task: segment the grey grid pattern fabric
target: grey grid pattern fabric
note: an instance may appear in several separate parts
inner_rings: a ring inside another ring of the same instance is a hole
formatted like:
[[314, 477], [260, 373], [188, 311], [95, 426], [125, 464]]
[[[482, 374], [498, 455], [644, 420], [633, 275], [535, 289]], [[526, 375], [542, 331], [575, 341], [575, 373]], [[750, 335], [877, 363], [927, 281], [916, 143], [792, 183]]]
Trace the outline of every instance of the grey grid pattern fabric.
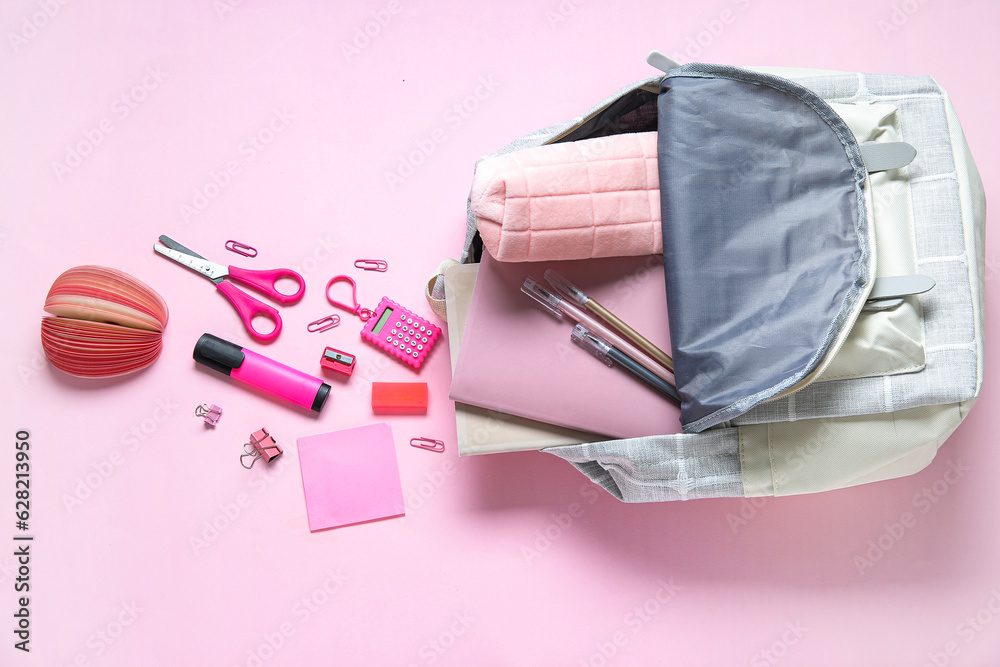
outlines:
[[722, 428], [698, 434], [675, 434], [557, 447], [543, 450], [566, 460], [617, 498], [626, 502], [651, 502], [716, 497], [744, 497], [739, 454], [738, 429]]
[[879, 377], [838, 380], [813, 384], [788, 397], [760, 405], [733, 421], [737, 425], [881, 413], [931, 405], [961, 402], [973, 397], [977, 390], [977, 357], [972, 292], [969, 284], [968, 259], [963, 230], [957, 176], [943, 96], [931, 77], [853, 74], [797, 80], [828, 101], [858, 104], [892, 104], [899, 109], [902, 139], [915, 147], [918, 153], [908, 168], [915, 230], [918, 271], [936, 280], [936, 286], [922, 297], [925, 332], [926, 367], [923, 372]]

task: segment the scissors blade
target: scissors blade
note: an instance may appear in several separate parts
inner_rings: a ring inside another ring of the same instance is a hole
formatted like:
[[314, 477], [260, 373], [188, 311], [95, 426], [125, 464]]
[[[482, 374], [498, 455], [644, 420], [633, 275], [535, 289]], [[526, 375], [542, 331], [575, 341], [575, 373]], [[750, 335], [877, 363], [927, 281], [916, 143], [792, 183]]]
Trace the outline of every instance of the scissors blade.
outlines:
[[[158, 243], [153, 246], [154, 251], [177, 262], [198, 273], [218, 284], [228, 275], [228, 270], [224, 267], [209, 261], [202, 257], [180, 246], [184, 250], [172, 248]], [[166, 237], [161, 237], [161, 240], [165, 239], [171, 241]]]
[[207, 259], [165, 235], [161, 235], [158, 240], [163, 245], [169, 248], [200, 259]]

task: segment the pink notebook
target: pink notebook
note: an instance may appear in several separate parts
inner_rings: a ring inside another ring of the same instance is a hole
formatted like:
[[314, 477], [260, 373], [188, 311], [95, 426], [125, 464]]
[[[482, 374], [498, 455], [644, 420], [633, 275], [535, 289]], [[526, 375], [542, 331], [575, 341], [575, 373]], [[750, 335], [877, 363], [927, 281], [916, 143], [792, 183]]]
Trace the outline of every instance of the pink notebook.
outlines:
[[366, 426], [299, 438], [297, 442], [309, 527], [313, 531], [404, 515], [405, 510], [395, 448], [390, 427], [388, 423], [377, 423]]
[[662, 262], [655, 256], [556, 262], [500, 263], [483, 254], [451, 387], [450, 399], [544, 422], [619, 438], [681, 432], [678, 406], [622, 368], [608, 367], [569, 340], [573, 325], [569, 318], [559, 321], [519, 290], [527, 274], [544, 283], [543, 274], [547, 267], [556, 270], [669, 354], [670, 346]]

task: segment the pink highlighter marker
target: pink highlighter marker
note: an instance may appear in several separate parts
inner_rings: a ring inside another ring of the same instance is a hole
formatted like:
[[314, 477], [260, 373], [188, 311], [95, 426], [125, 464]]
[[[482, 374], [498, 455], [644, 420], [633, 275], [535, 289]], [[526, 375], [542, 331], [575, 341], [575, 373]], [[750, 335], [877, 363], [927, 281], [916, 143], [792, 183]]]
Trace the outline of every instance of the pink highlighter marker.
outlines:
[[205, 333], [197, 342], [193, 356], [196, 362], [300, 406], [317, 412], [321, 410], [329, 394], [331, 387], [319, 379], [210, 334]]

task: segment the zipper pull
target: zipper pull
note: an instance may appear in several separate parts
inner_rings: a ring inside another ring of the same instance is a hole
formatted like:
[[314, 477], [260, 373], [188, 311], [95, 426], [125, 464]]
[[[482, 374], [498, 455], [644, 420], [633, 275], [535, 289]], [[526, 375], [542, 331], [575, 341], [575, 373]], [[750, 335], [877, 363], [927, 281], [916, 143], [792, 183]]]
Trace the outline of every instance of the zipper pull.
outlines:
[[667, 73], [674, 68], [679, 67], [679, 64], [659, 51], [653, 50], [647, 55], [646, 62], [655, 68]]

